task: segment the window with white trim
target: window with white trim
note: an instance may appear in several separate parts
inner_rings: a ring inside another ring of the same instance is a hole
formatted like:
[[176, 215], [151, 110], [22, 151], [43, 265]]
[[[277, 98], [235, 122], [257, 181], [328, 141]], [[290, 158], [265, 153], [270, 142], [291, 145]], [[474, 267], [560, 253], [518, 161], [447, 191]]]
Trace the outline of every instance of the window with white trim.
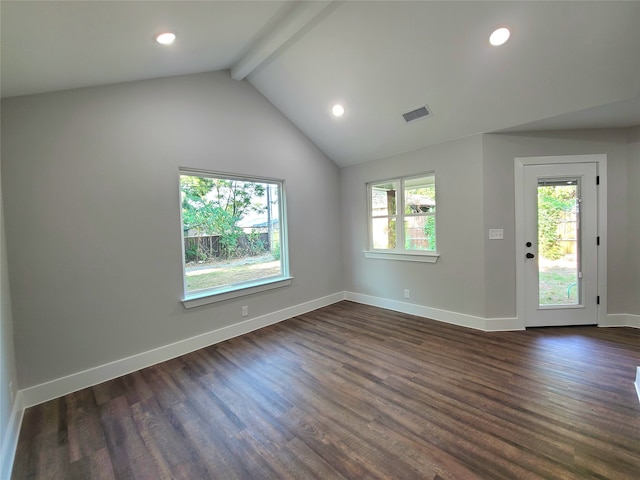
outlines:
[[369, 220], [369, 252], [408, 254], [427, 254], [436, 252], [436, 199], [435, 174], [424, 175], [400, 178], [377, 182], [367, 183]]
[[288, 271], [284, 191], [283, 181], [279, 180], [180, 169], [181, 226], [183, 245], [183, 273], [185, 306], [190, 299], [221, 295], [223, 299], [263, 290], [265, 285], [276, 285], [290, 279]]

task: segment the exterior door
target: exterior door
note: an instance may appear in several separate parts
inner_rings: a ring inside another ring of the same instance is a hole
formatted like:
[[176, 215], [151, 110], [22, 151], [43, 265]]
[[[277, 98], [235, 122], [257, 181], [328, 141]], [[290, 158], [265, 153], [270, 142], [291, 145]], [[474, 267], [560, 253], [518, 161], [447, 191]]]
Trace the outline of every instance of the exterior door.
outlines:
[[523, 167], [524, 255], [520, 261], [524, 262], [524, 281], [525, 323], [526, 327], [597, 324], [598, 320], [598, 269], [597, 228], [598, 214], [596, 182], [597, 167], [595, 163], [567, 163], [561, 164], [527, 165]]

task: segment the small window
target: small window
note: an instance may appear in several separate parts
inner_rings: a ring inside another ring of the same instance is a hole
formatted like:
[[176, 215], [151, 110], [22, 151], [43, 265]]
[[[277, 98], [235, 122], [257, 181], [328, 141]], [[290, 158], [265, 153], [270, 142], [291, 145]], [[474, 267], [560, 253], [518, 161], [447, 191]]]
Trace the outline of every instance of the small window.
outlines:
[[282, 181], [181, 170], [180, 177], [181, 221], [183, 244], [184, 284], [184, 299], [236, 292], [267, 284], [275, 283], [289, 278], [287, 258], [284, 191]]
[[384, 251], [390, 253], [436, 253], [436, 208], [435, 175], [430, 175], [401, 178], [368, 184], [369, 226], [369, 249], [373, 251]]

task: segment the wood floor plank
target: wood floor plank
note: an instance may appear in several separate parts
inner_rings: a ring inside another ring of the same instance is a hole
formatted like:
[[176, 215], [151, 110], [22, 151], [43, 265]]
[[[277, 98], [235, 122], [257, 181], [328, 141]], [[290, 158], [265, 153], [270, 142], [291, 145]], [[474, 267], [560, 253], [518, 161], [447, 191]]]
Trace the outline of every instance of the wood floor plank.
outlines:
[[86, 389], [67, 395], [64, 400], [67, 407], [67, 425], [68, 439], [70, 451], [70, 461], [75, 462], [85, 457], [89, 457], [106, 446], [104, 434], [99, 421], [98, 407], [95, 402], [95, 398], [91, 389]]
[[253, 479], [426, 479], [441, 480], [588, 479], [630, 480], [640, 478], [640, 408], [633, 384], [636, 366], [640, 364], [640, 330], [626, 328], [566, 327], [531, 329], [521, 332], [487, 333], [344, 301], [28, 409], [25, 413], [11, 479], [97, 479], [101, 480], [142, 479], [236, 480]]
[[249, 474], [242, 463], [238, 463], [235, 455], [216, 429], [211, 427], [209, 423], [201, 417], [187, 404], [178, 404], [171, 409], [173, 415], [179, 424], [178, 428], [182, 433], [184, 438], [194, 453], [194, 458], [200, 465], [205, 474], [204, 478], [237, 480], [249, 478]]

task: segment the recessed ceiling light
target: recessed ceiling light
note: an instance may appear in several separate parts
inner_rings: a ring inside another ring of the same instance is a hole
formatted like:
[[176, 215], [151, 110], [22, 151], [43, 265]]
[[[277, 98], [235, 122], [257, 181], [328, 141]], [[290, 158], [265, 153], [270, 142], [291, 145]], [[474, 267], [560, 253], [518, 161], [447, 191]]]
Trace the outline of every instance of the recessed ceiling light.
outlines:
[[172, 44], [175, 40], [176, 36], [174, 33], [168, 32], [167, 32], [156, 35], [155, 40], [158, 43], [164, 45], [168, 45]]
[[505, 43], [509, 39], [510, 33], [509, 29], [503, 27], [495, 30], [490, 36], [489, 40], [491, 45], [495, 46], [499, 46]]
[[342, 116], [345, 112], [345, 110], [343, 106], [339, 104], [337, 104], [332, 107], [332, 112], [334, 116], [338, 117]]

